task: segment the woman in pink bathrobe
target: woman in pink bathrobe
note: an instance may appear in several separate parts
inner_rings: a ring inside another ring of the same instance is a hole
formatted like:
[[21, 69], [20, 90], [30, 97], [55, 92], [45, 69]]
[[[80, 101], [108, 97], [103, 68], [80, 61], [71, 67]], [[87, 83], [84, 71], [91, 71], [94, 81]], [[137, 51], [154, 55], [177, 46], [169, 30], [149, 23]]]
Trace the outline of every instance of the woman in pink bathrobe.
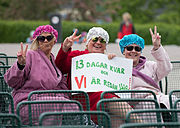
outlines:
[[[27, 44], [24, 51], [23, 47], [23, 43], [21, 43], [21, 49], [17, 54], [17, 62], [15, 62], [9, 70], [8, 70], [4, 76], [4, 78], [8, 85], [13, 88], [12, 96], [13, 96], [15, 108], [15, 111], [18, 103], [23, 101], [27, 101], [28, 95], [31, 91], [46, 90], [68, 90], [66, 81], [60, 70], [57, 68], [54, 62], [54, 57], [51, 51], [54, 45], [57, 41], [58, 33], [52, 26], [48, 25], [43, 25], [45, 26], [39, 26], [36, 30], [33, 35], [33, 42], [30, 49], [27, 52], [28, 46]], [[68, 98], [63, 95], [59, 95], [55, 97], [50, 97], [47, 99], [54, 100], [69, 100]], [[27, 112], [24, 112], [24, 116], [23, 118], [24, 122], [26, 120], [26, 116], [28, 116]], [[37, 100], [41, 100], [45, 99], [45, 97], [41, 97]], [[71, 109], [73, 110], [77, 110], [77, 106], [73, 106], [75, 107]], [[65, 109], [67, 108], [62, 108]]]
[[[158, 103], [159, 103], [161, 108], [165, 108], [168, 109], [170, 108], [168, 95], [165, 95], [162, 93], [158, 84], [160, 80], [166, 76], [172, 69], [172, 65], [170, 61], [169, 57], [164, 48], [162, 47], [161, 42], [161, 37], [158, 32], [157, 34], [157, 29], [155, 25], [154, 30], [154, 34], [150, 28], [150, 33], [152, 37], [153, 47], [151, 51], [152, 56], [153, 56], [156, 61], [147, 61], [145, 57], [141, 55], [142, 51], [144, 48], [144, 39], [139, 36], [135, 34], [127, 35], [122, 38], [119, 43], [121, 53], [126, 57], [124, 58], [133, 59], [133, 65], [132, 84], [131, 89], [134, 90], [149, 90], [153, 91], [156, 95]], [[149, 96], [145, 95], [144, 96], [140, 98], [150, 98], [153, 96]], [[136, 107], [144, 109], [142, 105], [138, 104]]]

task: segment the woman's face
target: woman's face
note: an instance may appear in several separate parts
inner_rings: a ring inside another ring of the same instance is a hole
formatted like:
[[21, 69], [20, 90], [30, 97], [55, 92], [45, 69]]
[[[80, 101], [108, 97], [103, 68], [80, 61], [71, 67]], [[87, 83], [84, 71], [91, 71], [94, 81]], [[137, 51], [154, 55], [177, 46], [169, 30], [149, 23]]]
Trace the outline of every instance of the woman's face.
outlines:
[[91, 39], [87, 45], [87, 48], [90, 53], [104, 53], [106, 49], [106, 42], [103, 38], [99, 37], [95, 37]]
[[41, 35], [37, 37], [37, 40], [39, 44], [39, 48], [46, 54], [52, 53], [51, 52], [53, 45], [54, 47], [55, 42], [55, 38], [52, 34], [48, 33], [42, 33]]
[[125, 58], [132, 59], [133, 59], [133, 65], [134, 67], [137, 66], [138, 62], [139, 64], [139, 59], [141, 55], [141, 47], [138, 46], [140, 45], [132, 44], [127, 46], [124, 48], [123, 56], [124, 54]]
[[130, 20], [129, 16], [125, 15], [123, 17], [123, 21], [125, 22], [129, 22]]

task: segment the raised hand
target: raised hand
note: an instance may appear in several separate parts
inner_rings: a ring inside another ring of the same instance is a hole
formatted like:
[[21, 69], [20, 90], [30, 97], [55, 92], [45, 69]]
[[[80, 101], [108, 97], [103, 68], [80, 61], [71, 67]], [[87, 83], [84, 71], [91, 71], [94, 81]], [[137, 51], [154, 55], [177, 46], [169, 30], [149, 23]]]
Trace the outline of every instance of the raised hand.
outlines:
[[64, 52], [67, 52], [69, 49], [69, 47], [70, 49], [73, 44], [74, 42], [75, 41], [81, 37], [81, 35], [77, 36], [76, 35], [76, 34], [78, 30], [76, 29], [73, 34], [65, 39], [63, 43], [63, 48], [62, 48]]
[[156, 50], [160, 47], [161, 43], [161, 36], [160, 36], [158, 32], [157, 34], [157, 28], [155, 25], [154, 29], [154, 33], [153, 33], [151, 28], [150, 27], [150, 32], [152, 39], [153, 47], [154, 45], [153, 49]]
[[26, 63], [26, 53], [28, 48], [28, 44], [27, 43], [24, 51], [23, 50], [23, 44], [21, 41], [21, 49], [17, 54], [18, 63], [21, 65], [25, 65]]

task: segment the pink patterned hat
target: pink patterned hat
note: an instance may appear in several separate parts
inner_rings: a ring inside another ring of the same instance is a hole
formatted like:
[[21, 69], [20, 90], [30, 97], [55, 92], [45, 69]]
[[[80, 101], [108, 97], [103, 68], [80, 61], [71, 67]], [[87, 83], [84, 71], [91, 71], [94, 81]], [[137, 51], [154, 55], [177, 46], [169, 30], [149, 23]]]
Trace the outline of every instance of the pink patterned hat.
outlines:
[[38, 29], [37, 27], [33, 35], [33, 39], [34, 39], [41, 34], [41, 33], [46, 32], [53, 34], [56, 38], [56, 42], [57, 42], [58, 34], [57, 30], [56, 30], [50, 25], [41, 25], [43, 26], [39, 26]]

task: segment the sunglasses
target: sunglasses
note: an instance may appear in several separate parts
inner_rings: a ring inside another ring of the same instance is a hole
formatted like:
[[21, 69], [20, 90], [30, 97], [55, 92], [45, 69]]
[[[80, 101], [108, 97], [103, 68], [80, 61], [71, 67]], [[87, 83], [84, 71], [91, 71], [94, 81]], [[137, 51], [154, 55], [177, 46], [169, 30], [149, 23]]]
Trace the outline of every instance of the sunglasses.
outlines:
[[129, 46], [125, 47], [127, 50], [128, 51], [133, 51], [131, 50], [135, 49], [135, 51], [139, 52], [143, 49], [141, 47], [137, 46]]
[[37, 41], [44, 42], [46, 38], [49, 43], [54, 37], [53, 35], [48, 35], [50, 36], [39, 36], [37, 37]]
[[103, 38], [95, 37], [91, 39], [93, 40], [92, 41], [95, 43], [99, 40], [101, 43], [105, 44], [106, 42]]

